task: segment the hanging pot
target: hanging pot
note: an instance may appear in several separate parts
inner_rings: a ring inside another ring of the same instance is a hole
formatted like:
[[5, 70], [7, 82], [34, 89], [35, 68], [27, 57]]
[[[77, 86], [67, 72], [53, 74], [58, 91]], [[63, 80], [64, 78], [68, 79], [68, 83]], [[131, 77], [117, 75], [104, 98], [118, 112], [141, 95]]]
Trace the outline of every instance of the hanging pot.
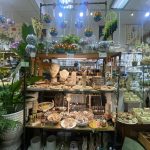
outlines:
[[54, 27], [50, 29], [50, 35], [53, 36], [57, 36], [58, 32], [57, 33], [56, 27], [55, 29]]
[[102, 19], [102, 15], [101, 12], [95, 12], [94, 15], [94, 21], [97, 22], [101, 20]]
[[86, 28], [84, 34], [86, 37], [91, 37], [93, 34], [93, 32], [91, 28]]
[[46, 23], [51, 23], [52, 19], [50, 15], [46, 14], [43, 16], [43, 21]]

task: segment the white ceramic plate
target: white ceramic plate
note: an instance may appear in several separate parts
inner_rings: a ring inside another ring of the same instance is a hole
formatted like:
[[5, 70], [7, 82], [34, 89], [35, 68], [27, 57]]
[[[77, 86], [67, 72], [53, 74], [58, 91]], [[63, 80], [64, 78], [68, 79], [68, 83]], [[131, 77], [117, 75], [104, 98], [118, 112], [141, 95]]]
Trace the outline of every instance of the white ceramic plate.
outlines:
[[65, 118], [67, 119], [63, 119], [61, 122], [61, 126], [66, 129], [71, 129], [75, 127], [76, 127], [76, 120], [72, 118]]
[[130, 125], [135, 124], [139, 123], [138, 122], [138, 121], [135, 117], [134, 119], [134, 123], [133, 121], [129, 122], [127, 122], [119, 118], [118, 117], [118, 122], [120, 122], [124, 124], [132, 124]]

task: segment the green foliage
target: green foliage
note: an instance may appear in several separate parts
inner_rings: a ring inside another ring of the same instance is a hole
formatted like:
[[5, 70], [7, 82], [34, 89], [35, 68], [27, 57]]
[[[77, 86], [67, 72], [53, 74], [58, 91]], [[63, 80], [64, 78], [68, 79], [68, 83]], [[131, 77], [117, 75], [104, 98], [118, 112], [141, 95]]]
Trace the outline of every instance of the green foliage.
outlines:
[[75, 44], [79, 43], [80, 38], [77, 36], [73, 34], [69, 34], [71, 35], [68, 35], [62, 38], [62, 43], [65, 43], [70, 44], [77, 43]]
[[43, 77], [35, 76], [28, 78], [27, 83], [27, 85], [31, 85], [40, 80], [44, 78]]
[[[22, 109], [22, 103], [21, 105], [23, 97], [22, 95], [21, 88], [22, 82], [20, 81], [16, 81], [18, 82], [15, 82], [9, 85], [4, 85], [0, 87], [0, 100], [2, 103], [2, 109], [3, 107], [2, 113], [5, 109], [5, 111], [7, 114], [13, 113], [18, 111]], [[18, 105], [20, 106], [19, 110], [18, 109]]]
[[19, 43], [19, 44], [17, 49], [12, 49], [14, 53], [15, 52], [22, 60], [26, 55], [26, 50], [25, 52], [26, 44], [26, 43], [22, 41]]
[[6, 131], [11, 129], [11, 130], [15, 129], [16, 125], [17, 127], [18, 122], [16, 121], [11, 120], [7, 119], [4, 118], [0, 116], [0, 134], [4, 133]]
[[40, 53], [44, 50], [45, 46], [43, 43], [38, 43], [37, 46], [37, 51]]
[[24, 23], [23, 22], [22, 29], [22, 38], [24, 41], [25, 43], [27, 35], [30, 34], [34, 34], [33, 26], [32, 25], [28, 25]]
[[104, 34], [104, 38], [106, 41], [108, 37], [109, 38], [111, 34], [112, 36], [113, 32], [117, 29], [117, 20], [113, 20], [108, 22], [105, 24], [105, 25], [103, 33]]
[[104, 30], [103, 29], [104, 40], [107, 40], [113, 33], [117, 28], [117, 16], [116, 12], [112, 11], [108, 12], [108, 14], [106, 16]]

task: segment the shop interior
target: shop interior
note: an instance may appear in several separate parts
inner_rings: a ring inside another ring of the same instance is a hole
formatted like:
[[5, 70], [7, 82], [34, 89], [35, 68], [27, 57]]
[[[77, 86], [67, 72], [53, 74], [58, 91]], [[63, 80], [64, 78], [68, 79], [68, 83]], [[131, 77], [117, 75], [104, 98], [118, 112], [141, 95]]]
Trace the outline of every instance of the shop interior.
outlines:
[[0, 150], [134, 150], [150, 150], [150, 46], [150, 0], [50, 0], [0, 0]]

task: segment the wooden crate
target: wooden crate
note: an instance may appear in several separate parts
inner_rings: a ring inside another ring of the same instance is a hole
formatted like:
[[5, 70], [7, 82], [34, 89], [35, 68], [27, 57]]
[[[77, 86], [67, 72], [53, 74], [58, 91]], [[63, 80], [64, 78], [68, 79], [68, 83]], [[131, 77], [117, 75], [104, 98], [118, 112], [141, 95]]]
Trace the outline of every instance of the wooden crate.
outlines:
[[146, 150], [150, 150], [150, 132], [140, 132], [138, 138], [139, 142], [144, 146]]

